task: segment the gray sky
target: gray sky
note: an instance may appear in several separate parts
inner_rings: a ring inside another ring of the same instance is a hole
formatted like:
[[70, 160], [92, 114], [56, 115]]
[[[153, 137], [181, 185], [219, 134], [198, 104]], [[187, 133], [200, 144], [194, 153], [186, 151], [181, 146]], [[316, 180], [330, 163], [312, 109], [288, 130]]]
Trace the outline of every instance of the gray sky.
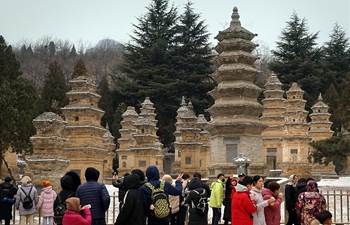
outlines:
[[[74, 44], [82, 40], [85, 43], [94, 45], [100, 40], [106, 38], [114, 39], [122, 43], [128, 42], [133, 29], [132, 23], [137, 23], [136, 18], [148, 11], [144, 8], [150, 4], [151, 0], [61, 0], [57, 1], [49, 0], [0, 0], [1, 5], [0, 16], [0, 35], [3, 35], [7, 43], [15, 45], [24, 41], [34, 42], [45, 36], [66, 40], [67, 39]], [[301, 19], [305, 17], [308, 21], [309, 31], [313, 33], [320, 31], [318, 43], [323, 43], [329, 40], [329, 36], [336, 22], [343, 27], [349, 36], [350, 24], [350, 0], [295, 0], [291, 1], [279, 0], [192, 0], [194, 11], [201, 14], [201, 19], [205, 20], [211, 34], [210, 42], [216, 45], [217, 41], [213, 38], [221, 30], [225, 29], [229, 24], [233, 7], [237, 5], [240, 16], [240, 20], [243, 26], [252, 32], [259, 35], [253, 40], [264, 43], [271, 48], [275, 48], [275, 42], [293, 13], [294, 10]], [[168, 0], [179, 8], [179, 13], [183, 12], [183, 7], [187, 0]]]

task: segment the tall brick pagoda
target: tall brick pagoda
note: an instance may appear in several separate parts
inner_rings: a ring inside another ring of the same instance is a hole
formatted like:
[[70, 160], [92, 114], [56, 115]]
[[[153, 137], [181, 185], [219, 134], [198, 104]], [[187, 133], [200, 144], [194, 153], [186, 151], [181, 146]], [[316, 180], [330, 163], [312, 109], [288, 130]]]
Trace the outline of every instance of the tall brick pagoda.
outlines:
[[233, 164], [233, 159], [242, 153], [251, 160], [250, 169], [250, 174], [264, 174], [265, 167], [262, 146], [262, 139], [261, 134], [266, 126], [259, 118], [263, 110], [263, 106], [258, 103], [257, 99], [262, 90], [253, 83], [259, 71], [252, 66], [257, 59], [257, 57], [251, 54], [257, 45], [251, 41], [256, 35], [242, 27], [240, 22], [237, 8], [235, 7], [231, 16], [232, 20], [229, 27], [221, 32], [215, 37], [219, 42], [215, 48], [218, 54], [213, 62], [217, 69], [211, 76], [218, 84], [216, 88], [210, 92], [215, 101], [214, 105], [208, 109], [212, 119], [209, 124], [208, 129], [211, 136], [211, 164], [208, 168], [210, 177], [214, 177], [220, 172], [229, 174], [237, 168]]

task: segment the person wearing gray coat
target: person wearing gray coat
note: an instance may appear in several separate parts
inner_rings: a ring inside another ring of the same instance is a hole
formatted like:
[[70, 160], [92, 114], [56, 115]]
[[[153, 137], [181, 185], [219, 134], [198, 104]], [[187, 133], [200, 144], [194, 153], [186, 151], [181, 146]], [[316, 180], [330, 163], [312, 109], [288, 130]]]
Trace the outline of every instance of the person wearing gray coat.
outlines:
[[[20, 220], [20, 225], [28, 224], [30, 225], [34, 225], [34, 214], [37, 210], [35, 208], [38, 202], [37, 195], [37, 189], [33, 186], [31, 178], [27, 176], [24, 176], [21, 180], [22, 186], [21, 184], [21, 188], [18, 189], [17, 194], [15, 205], [16, 209], [19, 210]], [[33, 207], [30, 209], [25, 209], [23, 206], [23, 201], [27, 193], [33, 201]]]

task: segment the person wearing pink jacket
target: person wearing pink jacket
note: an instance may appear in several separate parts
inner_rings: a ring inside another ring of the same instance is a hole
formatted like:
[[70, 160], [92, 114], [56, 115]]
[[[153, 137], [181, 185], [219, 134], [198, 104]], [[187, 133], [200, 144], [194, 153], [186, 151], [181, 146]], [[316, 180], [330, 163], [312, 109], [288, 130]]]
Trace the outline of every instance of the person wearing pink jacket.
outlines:
[[53, 221], [54, 211], [53, 206], [57, 195], [55, 191], [52, 188], [52, 182], [43, 180], [42, 183], [43, 187], [39, 200], [38, 204], [36, 206], [36, 210], [40, 210], [38, 209], [42, 207], [41, 214], [43, 218], [43, 225], [53, 225]]
[[279, 191], [280, 186], [277, 182], [273, 181], [271, 181], [270, 183], [269, 181], [267, 188], [262, 189], [262, 195], [264, 200], [267, 200], [273, 198], [275, 199], [275, 203], [264, 208], [265, 219], [266, 225], [280, 225], [281, 215], [280, 213], [282, 200], [283, 196], [281, 192], [280, 194]]
[[[80, 203], [80, 199], [75, 197], [71, 197], [66, 200], [66, 209], [67, 209], [64, 216], [63, 217], [62, 221], [62, 225], [91, 225], [92, 221], [92, 218], [90, 210], [91, 205], [86, 205], [82, 207], [81, 207]], [[80, 211], [84, 211], [83, 212], [84, 217], [80, 214]]]

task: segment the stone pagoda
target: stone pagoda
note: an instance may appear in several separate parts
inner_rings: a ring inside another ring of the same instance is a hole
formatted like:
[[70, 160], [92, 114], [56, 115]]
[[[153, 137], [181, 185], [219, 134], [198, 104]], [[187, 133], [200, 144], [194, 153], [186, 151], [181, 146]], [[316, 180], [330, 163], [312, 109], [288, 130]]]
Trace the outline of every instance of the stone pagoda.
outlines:
[[61, 109], [68, 124], [65, 128], [65, 134], [69, 141], [68, 145], [65, 150], [68, 157], [71, 161], [69, 165], [68, 170], [77, 172], [83, 174], [87, 167], [94, 167], [101, 172], [100, 179], [101, 179], [105, 176], [109, 177], [112, 173], [112, 169], [115, 147], [112, 143], [110, 132], [99, 124], [104, 113], [104, 111], [98, 108], [98, 103], [101, 97], [101, 96], [97, 94], [97, 86], [92, 82], [91, 78], [85, 75], [81, 75], [69, 81], [70, 91], [66, 93], [70, 104]]
[[117, 151], [120, 163], [119, 172], [123, 174], [137, 168], [145, 171], [149, 165], [156, 165], [161, 172], [163, 169], [163, 161], [162, 146], [156, 133], [158, 129], [156, 126], [157, 120], [155, 119], [156, 115], [154, 112], [155, 110], [152, 103], [148, 97], [146, 97], [140, 110], [140, 114], [138, 115], [134, 107], [128, 107], [126, 111], [122, 114], [123, 120], [121, 123], [122, 129], [120, 129], [121, 136], [118, 140], [120, 147]]
[[262, 132], [263, 140], [264, 157], [266, 160], [267, 169], [268, 171], [277, 169], [277, 165], [282, 162], [282, 148], [284, 125], [285, 122], [284, 115], [286, 109], [285, 104], [284, 92], [282, 89], [282, 84], [273, 72], [265, 85], [264, 98], [263, 102], [264, 110], [260, 120], [269, 126]]
[[104, 113], [104, 111], [97, 107], [101, 96], [97, 94], [97, 88], [89, 77], [83, 75], [75, 78], [69, 81], [70, 89], [66, 94], [69, 101], [68, 105], [61, 109], [63, 113], [65, 120], [54, 113], [46, 112], [42, 114], [33, 120], [36, 130], [36, 134], [31, 139], [33, 146], [33, 154], [27, 160], [26, 174], [29, 174], [37, 185], [41, 184], [41, 180], [48, 179], [54, 184], [56, 190], [60, 189], [60, 178], [68, 171], [74, 171], [81, 175], [82, 181], [85, 181], [84, 173], [87, 167], [94, 167], [100, 171], [100, 176], [99, 181], [111, 177], [113, 160], [115, 156], [115, 145], [113, 141], [114, 138], [108, 130], [99, 124]]
[[190, 101], [187, 105], [183, 96], [182, 98], [181, 107], [177, 111], [177, 115], [176, 130], [174, 133], [176, 140], [174, 143], [175, 153], [175, 161], [173, 165], [174, 171], [176, 173], [186, 173], [192, 175], [196, 172], [201, 173], [202, 177], [207, 177], [207, 167], [210, 162], [210, 140], [209, 133], [206, 129], [208, 123], [203, 114], [201, 114], [197, 117], [194, 112], [193, 107]]
[[64, 134], [64, 130], [67, 123], [66, 121], [56, 114], [51, 112], [44, 112], [35, 119], [33, 121], [36, 130], [36, 134], [30, 138], [30, 140], [33, 146], [34, 154], [27, 158], [27, 163], [26, 174], [30, 174], [35, 185], [41, 185], [42, 180], [49, 179], [52, 183], [56, 191], [60, 188], [60, 179], [65, 172], [67, 171], [70, 161], [65, 151], [68, 142], [68, 138]]
[[212, 119], [209, 124], [208, 130], [211, 136], [211, 164], [208, 168], [210, 177], [214, 178], [218, 173], [222, 172], [228, 174], [237, 169], [233, 163], [233, 159], [242, 154], [251, 160], [250, 169], [250, 174], [265, 174], [265, 164], [263, 155], [261, 134], [266, 126], [259, 118], [263, 110], [263, 106], [258, 103], [257, 99], [262, 90], [253, 83], [259, 71], [252, 66], [257, 59], [257, 57], [251, 54], [257, 45], [251, 41], [256, 35], [242, 27], [240, 22], [237, 8], [235, 7], [231, 16], [232, 20], [229, 27], [221, 32], [215, 37], [219, 42], [215, 49], [218, 54], [213, 62], [217, 69], [211, 76], [216, 81], [217, 85], [210, 93], [215, 101], [214, 105], [208, 109]]
[[[318, 98], [318, 101], [311, 107], [312, 111], [310, 115], [311, 119], [309, 132], [308, 132], [310, 137], [312, 138], [312, 141], [317, 141], [327, 139], [332, 137], [334, 132], [331, 129], [332, 122], [328, 121], [331, 115], [328, 111], [329, 109], [328, 105], [324, 103], [321, 94], [320, 94]], [[317, 164], [319, 163], [315, 163], [314, 165], [313, 163], [313, 170], [312, 168], [313, 173], [325, 173], [329, 174], [332, 171], [335, 175], [334, 166], [331, 162], [328, 166]], [[310, 148], [312, 148], [311, 145]]]
[[306, 100], [303, 99], [304, 91], [299, 87], [297, 83], [293, 83], [290, 89], [286, 93], [287, 97], [286, 102], [286, 110], [284, 114], [285, 124], [284, 130], [283, 151], [282, 153], [283, 157], [283, 163], [280, 164], [280, 167], [284, 169], [283, 175], [291, 174], [291, 171], [296, 174], [303, 175], [304, 177], [311, 176], [311, 171], [312, 165], [308, 161], [308, 157], [310, 152], [310, 148], [309, 144], [311, 141], [311, 137], [308, 135], [309, 125], [306, 120], [308, 113], [305, 109]]
[[310, 113], [311, 120], [309, 132], [308, 132], [310, 137], [312, 138], [312, 141], [317, 141], [329, 138], [333, 136], [334, 131], [331, 130], [332, 122], [328, 121], [331, 115], [328, 111], [329, 109], [328, 105], [324, 103], [321, 94], [320, 94], [318, 98], [318, 101], [311, 107], [312, 111], [311, 115]]

